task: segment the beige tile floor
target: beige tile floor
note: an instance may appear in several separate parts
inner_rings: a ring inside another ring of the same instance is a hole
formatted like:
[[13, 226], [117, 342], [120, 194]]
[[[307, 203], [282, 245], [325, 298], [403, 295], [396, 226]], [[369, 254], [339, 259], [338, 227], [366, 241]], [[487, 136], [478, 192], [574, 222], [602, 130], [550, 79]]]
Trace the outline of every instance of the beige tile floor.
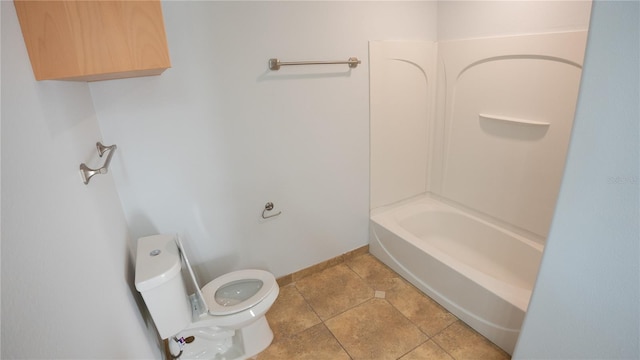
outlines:
[[274, 341], [266, 350], [256, 356], [256, 360], [298, 360], [385, 359], [396, 360], [452, 359], [459, 360], [510, 359], [509, 355], [469, 327], [368, 253], [347, 259], [343, 262], [282, 287], [278, 298], [267, 314], [267, 318], [274, 332]]

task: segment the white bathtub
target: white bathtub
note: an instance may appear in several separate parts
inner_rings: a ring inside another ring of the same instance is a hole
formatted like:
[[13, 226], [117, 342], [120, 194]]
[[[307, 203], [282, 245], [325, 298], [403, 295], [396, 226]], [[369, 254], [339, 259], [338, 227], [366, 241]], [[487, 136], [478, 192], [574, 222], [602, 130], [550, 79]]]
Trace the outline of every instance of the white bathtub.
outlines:
[[509, 353], [513, 353], [537, 274], [542, 252], [542, 245], [436, 200], [425, 196], [394, 207], [374, 210], [371, 217], [370, 236], [370, 252], [400, 274], [470, 326]]

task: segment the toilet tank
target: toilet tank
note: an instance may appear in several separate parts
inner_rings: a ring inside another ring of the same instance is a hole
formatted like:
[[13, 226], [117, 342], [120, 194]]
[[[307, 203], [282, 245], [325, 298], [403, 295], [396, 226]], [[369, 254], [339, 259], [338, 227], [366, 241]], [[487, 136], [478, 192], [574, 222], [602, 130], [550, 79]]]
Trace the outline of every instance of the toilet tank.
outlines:
[[181, 257], [173, 235], [154, 235], [138, 239], [135, 273], [135, 286], [142, 296], [161, 337], [165, 339], [176, 334], [187, 327], [192, 319], [191, 306], [181, 272]]

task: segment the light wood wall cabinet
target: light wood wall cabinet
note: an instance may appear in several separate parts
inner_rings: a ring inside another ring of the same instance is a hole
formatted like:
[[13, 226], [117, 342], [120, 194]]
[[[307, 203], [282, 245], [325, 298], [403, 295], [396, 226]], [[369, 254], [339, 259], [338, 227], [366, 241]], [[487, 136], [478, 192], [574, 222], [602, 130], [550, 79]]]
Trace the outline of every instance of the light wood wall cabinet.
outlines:
[[170, 62], [160, 0], [133, 1], [119, 0], [65, 1], [15, 0], [14, 2], [25, 42], [36, 80], [58, 79], [63, 80], [93, 81], [141, 76], [158, 75], [171, 66]]

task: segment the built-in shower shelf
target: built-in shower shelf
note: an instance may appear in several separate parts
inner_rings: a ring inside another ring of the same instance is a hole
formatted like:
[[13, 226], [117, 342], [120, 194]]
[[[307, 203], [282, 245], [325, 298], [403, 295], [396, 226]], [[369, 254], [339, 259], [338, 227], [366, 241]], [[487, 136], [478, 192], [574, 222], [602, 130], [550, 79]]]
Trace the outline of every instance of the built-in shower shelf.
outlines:
[[522, 119], [504, 116], [500, 116], [487, 114], [479, 114], [479, 118], [482, 119], [497, 121], [521, 124], [539, 126], [550, 126], [550, 122], [543, 122], [539, 121]]

